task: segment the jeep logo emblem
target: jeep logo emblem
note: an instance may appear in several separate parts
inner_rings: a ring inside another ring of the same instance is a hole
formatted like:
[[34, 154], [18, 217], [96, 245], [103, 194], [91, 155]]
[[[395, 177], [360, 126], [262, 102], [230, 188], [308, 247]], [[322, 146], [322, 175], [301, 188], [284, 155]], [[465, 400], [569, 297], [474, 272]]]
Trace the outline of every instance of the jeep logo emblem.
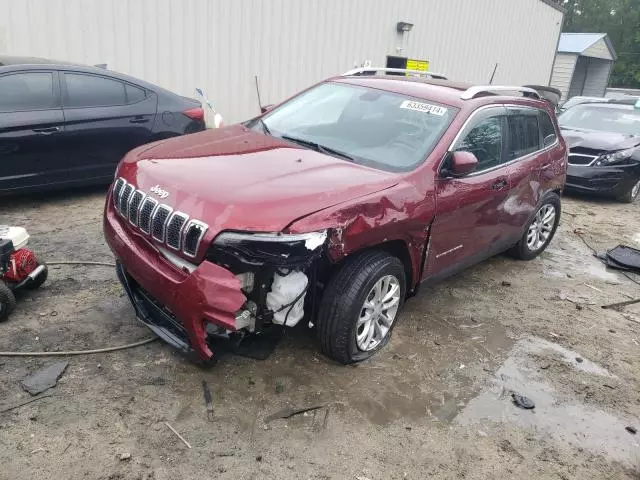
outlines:
[[169, 192], [163, 189], [158, 185], [156, 185], [150, 189], [150, 191], [158, 196], [162, 199], [164, 199], [168, 197], [169, 196]]

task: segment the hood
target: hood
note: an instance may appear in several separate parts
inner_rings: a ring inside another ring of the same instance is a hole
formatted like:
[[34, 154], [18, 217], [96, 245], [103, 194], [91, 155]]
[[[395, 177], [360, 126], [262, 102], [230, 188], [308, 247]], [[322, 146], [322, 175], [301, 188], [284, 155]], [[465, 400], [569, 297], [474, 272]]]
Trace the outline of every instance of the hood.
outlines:
[[573, 128], [561, 127], [561, 133], [570, 149], [578, 147], [604, 151], [615, 151], [633, 147], [640, 144], [640, 136], [627, 135], [619, 133], [590, 130], [575, 129]]
[[[295, 220], [331, 206], [388, 188], [399, 182], [396, 175], [357, 165], [350, 162], [297, 146], [274, 137], [251, 131], [242, 126], [233, 126], [175, 138], [131, 151], [121, 165], [118, 174], [141, 190], [163, 203], [209, 225], [208, 237], [227, 229], [272, 232], [282, 230]], [[154, 190], [164, 197], [150, 191], [157, 186]]]

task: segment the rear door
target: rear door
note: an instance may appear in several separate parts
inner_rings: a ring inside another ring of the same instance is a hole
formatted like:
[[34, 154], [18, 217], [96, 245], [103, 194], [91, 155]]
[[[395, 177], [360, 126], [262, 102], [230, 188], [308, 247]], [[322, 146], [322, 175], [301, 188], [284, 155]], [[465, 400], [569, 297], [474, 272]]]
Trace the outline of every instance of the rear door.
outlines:
[[474, 154], [479, 162], [475, 171], [461, 178], [439, 178], [436, 185], [437, 202], [436, 215], [432, 225], [430, 245], [425, 271], [427, 276], [445, 275], [489, 256], [499, 250], [506, 237], [502, 228], [503, 207], [509, 188], [508, 168], [505, 164], [506, 126], [507, 109], [501, 106], [494, 106], [476, 111], [467, 123], [451, 147], [449, 151], [468, 151]]
[[61, 74], [62, 93], [65, 121], [64, 145], [68, 155], [71, 171], [86, 179], [109, 178], [113, 176], [117, 164], [126, 152], [151, 140], [157, 105], [157, 94], [135, 85], [107, 76], [68, 71]]
[[510, 106], [508, 120], [508, 171], [510, 179], [510, 187], [504, 207], [504, 226], [513, 242], [518, 240], [522, 234], [523, 228], [536, 211], [542, 192], [541, 172], [550, 162], [548, 149], [544, 149], [542, 136], [539, 124], [540, 110], [536, 108]]
[[64, 130], [64, 118], [60, 103], [60, 91], [57, 72], [44, 70], [31, 70], [5, 73], [0, 76], [0, 191], [11, 191], [23, 188], [52, 183], [55, 176], [54, 172], [61, 168], [64, 158], [58, 147], [58, 141]]

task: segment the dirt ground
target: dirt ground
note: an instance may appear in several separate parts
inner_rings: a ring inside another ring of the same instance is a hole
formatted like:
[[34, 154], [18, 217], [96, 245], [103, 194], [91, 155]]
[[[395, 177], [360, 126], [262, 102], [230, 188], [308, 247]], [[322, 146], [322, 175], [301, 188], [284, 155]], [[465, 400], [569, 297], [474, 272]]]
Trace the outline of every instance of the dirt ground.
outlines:
[[[640, 427], [640, 303], [619, 311], [602, 309], [600, 305], [640, 297], [640, 286], [602, 266], [573, 230], [582, 229], [586, 241], [599, 251], [621, 243], [640, 246], [640, 206], [565, 197], [561, 227], [547, 252], [532, 262], [517, 262], [505, 256], [493, 258], [410, 299], [388, 347], [373, 359], [353, 367], [340, 366], [324, 358], [306, 328], [290, 332], [265, 362], [226, 355], [210, 370], [194, 366], [159, 341], [135, 349], [67, 358], [69, 366], [49, 397], [0, 414], [0, 480], [9, 479], [357, 479], [490, 478], [599, 479], [640, 478], [640, 436], [625, 431], [626, 426]], [[112, 268], [96, 266], [55, 266], [44, 288], [21, 297], [15, 314], [0, 326], [0, 351], [75, 350], [120, 345], [152, 336], [137, 322]], [[114, 261], [102, 235], [103, 188], [70, 193], [0, 200], [0, 222], [26, 226], [32, 235], [31, 246], [47, 261], [73, 260]], [[29, 398], [19, 380], [59, 358], [0, 358], [0, 410]], [[269, 415], [286, 407], [323, 407], [288, 419], [266, 420]], [[511, 391], [530, 397], [537, 404], [534, 410], [520, 410], [511, 402]], [[206, 380], [212, 392], [215, 419], [208, 422], [201, 382]], [[173, 426], [191, 445], [190, 450], [164, 423]]]

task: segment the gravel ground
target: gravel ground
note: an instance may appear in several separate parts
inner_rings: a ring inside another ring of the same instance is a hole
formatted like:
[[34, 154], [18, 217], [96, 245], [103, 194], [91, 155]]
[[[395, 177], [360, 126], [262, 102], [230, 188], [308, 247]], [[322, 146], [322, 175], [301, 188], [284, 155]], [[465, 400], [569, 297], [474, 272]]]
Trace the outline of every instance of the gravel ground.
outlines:
[[[337, 365], [320, 355], [313, 336], [303, 328], [288, 332], [273, 355], [263, 362], [227, 355], [209, 370], [192, 365], [160, 341], [126, 351], [66, 358], [70, 364], [49, 398], [0, 414], [0, 479], [281, 479], [335, 479], [512, 478], [571, 479], [640, 478], [640, 436], [625, 431], [626, 426], [640, 427], [640, 304], [617, 310], [603, 310], [600, 305], [640, 297], [640, 287], [618, 273], [605, 270], [574, 231], [579, 230], [588, 244], [601, 251], [621, 243], [640, 246], [640, 206], [565, 197], [562, 224], [548, 251], [532, 262], [519, 262], [504, 256], [495, 257], [410, 299], [388, 347], [373, 359], [351, 368]], [[75, 350], [124, 344], [151, 337], [137, 322], [112, 268], [96, 266], [55, 266], [42, 289], [23, 295], [13, 316], [0, 326], [0, 350]], [[62, 194], [1, 200], [0, 221], [27, 227], [32, 237], [31, 245], [44, 260], [114, 261], [102, 235], [103, 188]], [[21, 378], [57, 360], [53, 358], [0, 358], [0, 410], [29, 398], [20, 386]], [[285, 407], [322, 407], [287, 419], [266, 420], [269, 415]], [[210, 385], [214, 407], [214, 421], [208, 421], [203, 399], [202, 379]], [[536, 404], [535, 410], [520, 410], [511, 402], [511, 391], [530, 397]], [[190, 443], [190, 449], [165, 425], [166, 421]]]

